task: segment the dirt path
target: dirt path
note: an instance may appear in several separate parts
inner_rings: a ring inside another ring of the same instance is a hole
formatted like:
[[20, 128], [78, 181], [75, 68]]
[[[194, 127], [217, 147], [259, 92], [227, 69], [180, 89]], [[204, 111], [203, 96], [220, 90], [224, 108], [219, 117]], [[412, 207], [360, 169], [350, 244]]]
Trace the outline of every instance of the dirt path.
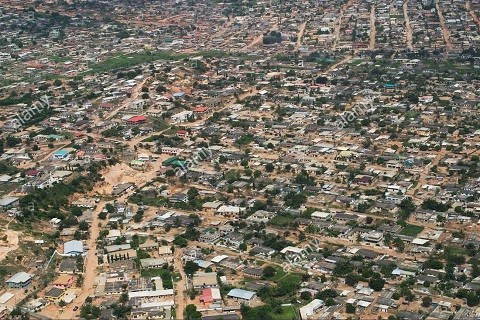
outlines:
[[480, 20], [475, 12], [472, 8], [471, 6], [471, 2], [470, 1], [466, 1], [465, 4], [465, 6], [467, 10], [470, 14], [477, 25], [480, 29]]
[[[248, 97], [252, 96], [258, 93], [258, 90], [255, 89], [255, 87], [251, 87], [248, 91], [243, 93], [238, 96], [238, 100], [241, 101]], [[227, 109], [238, 102], [236, 98], [230, 98], [232, 99], [228, 100], [224, 106], [218, 109], [215, 109], [214, 112], [221, 112]], [[197, 120], [193, 122], [185, 123], [181, 124], [182, 127], [193, 127], [195, 126], [204, 124], [208, 119], [209, 118], [205, 118], [203, 119]]]
[[[246, 50], [251, 48], [262, 42], [263, 38], [263, 33], [261, 33], [253, 39], [250, 43], [243, 48], [243, 50]], [[271, 31], [278, 29], [278, 23], [276, 23], [268, 30], [267, 34], [268, 33]]]
[[441, 149], [437, 154], [435, 158], [431, 163], [430, 165], [424, 167], [421, 173], [418, 181], [416, 186], [408, 191], [407, 194], [408, 195], [414, 196], [417, 191], [418, 190], [425, 184], [427, 183], [426, 178], [429, 174], [429, 171], [431, 167], [438, 165], [439, 162], [447, 153], [446, 149]]
[[345, 56], [343, 59], [332, 65], [326, 70], [327, 73], [331, 72], [335, 69], [349, 62], [352, 58], [352, 56], [348, 55], [349, 56]]
[[127, 107], [140, 96], [142, 88], [144, 85], [149, 79], [147, 76], [144, 80], [137, 84], [133, 90], [132, 91], [131, 97], [124, 100], [118, 108], [114, 110], [106, 117], [105, 116], [105, 120], [109, 120], [116, 116], [119, 112]]
[[176, 319], [184, 319], [184, 313], [186, 305], [186, 296], [185, 291], [186, 289], [187, 277], [184, 271], [181, 257], [182, 258], [184, 250], [180, 248], [176, 248], [174, 256], [174, 266], [175, 270], [179, 272], [181, 276], [181, 280], [175, 284], [175, 293], [176, 315]]
[[303, 38], [303, 37], [307, 23], [305, 20], [300, 26], [297, 36], [297, 40], [295, 50], [297, 50], [298, 51], [301, 45]]
[[344, 13], [347, 8], [353, 4], [353, 0], [349, 0], [340, 10], [339, 14], [334, 24], [334, 32], [333, 36], [334, 38], [332, 46], [332, 50], [335, 51], [339, 41], [340, 37], [340, 33], [341, 23], [343, 19]]
[[6, 236], [6, 241], [4, 242], [8, 245], [4, 246], [0, 246], [0, 261], [1, 261], [6, 258], [9, 252], [17, 250], [19, 247], [19, 238], [18, 236], [19, 232], [15, 231], [9, 229], [10, 224], [13, 220], [13, 219], [8, 222], [8, 223], [5, 228], [4, 236]]
[[446, 25], [444, 17], [442, 12], [440, 8], [438, 0], [435, 0], [435, 4], [441, 27], [444, 41], [446, 45], [447, 50], [449, 50], [453, 49], [453, 46], [450, 39], [450, 33]]
[[81, 293], [77, 296], [73, 302], [64, 308], [63, 314], [59, 314], [55, 319], [75, 319], [76, 315], [81, 310], [73, 311], [74, 306], [81, 307], [87, 297], [94, 294], [94, 288], [96, 276], [96, 271], [98, 264], [96, 242], [100, 232], [98, 215], [106, 205], [106, 201], [102, 201], [98, 203], [92, 215], [92, 219], [89, 237], [85, 244], [88, 249], [84, 264], [83, 284]]
[[49, 159], [53, 154], [59, 150], [63, 149], [64, 148], [70, 144], [72, 142], [68, 142], [63, 144], [58, 147], [55, 148], [45, 156], [42, 158], [37, 160], [37, 162], [41, 163]]
[[250, 43], [243, 48], [244, 50], [247, 49], [248, 49], [258, 44], [262, 41], [263, 37], [263, 34], [259, 34], [261, 35], [256, 36]]
[[407, 47], [411, 50], [413, 50], [413, 33], [408, 13], [408, 6], [409, 0], [405, 0], [404, 4], [403, 5], [403, 10], [405, 19], [406, 37]]
[[375, 13], [376, 7], [374, 6], [372, 6], [370, 13], [370, 37], [369, 48], [370, 50], [374, 50], [375, 48], [376, 30], [375, 21], [376, 21], [376, 17]]

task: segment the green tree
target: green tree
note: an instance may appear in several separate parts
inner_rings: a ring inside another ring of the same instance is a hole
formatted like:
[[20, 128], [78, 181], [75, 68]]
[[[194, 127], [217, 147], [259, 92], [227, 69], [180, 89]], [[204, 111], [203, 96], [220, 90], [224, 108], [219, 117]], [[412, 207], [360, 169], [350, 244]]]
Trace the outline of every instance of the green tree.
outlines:
[[346, 306], [346, 313], [351, 314], [355, 314], [356, 310], [356, 308], [353, 304], [349, 303], [347, 303]]
[[87, 231], [89, 228], [89, 226], [87, 222], [85, 221], [81, 221], [78, 226], [78, 229], [82, 231]]
[[431, 306], [432, 302], [432, 298], [428, 296], [426, 296], [422, 298], [422, 306], [425, 308], [427, 308]]
[[269, 172], [273, 172], [275, 168], [273, 164], [271, 163], [267, 163], [265, 167], [266, 171]]
[[311, 298], [311, 294], [307, 291], [303, 291], [300, 295], [301, 299], [306, 300], [310, 300]]
[[369, 280], [369, 287], [374, 290], [377, 291], [381, 291], [383, 288], [385, 284], [385, 280], [378, 274], [377, 274]]
[[271, 277], [275, 276], [276, 272], [275, 268], [274, 268], [271, 266], [266, 266], [263, 270], [263, 277], [267, 278], [271, 278]]
[[187, 305], [184, 312], [185, 320], [201, 320], [202, 318], [202, 317], [201, 313], [197, 311], [197, 307], [195, 305], [191, 304]]
[[196, 272], [198, 271], [199, 267], [197, 264], [192, 261], [187, 261], [184, 267], [184, 270], [187, 275], [192, 275]]

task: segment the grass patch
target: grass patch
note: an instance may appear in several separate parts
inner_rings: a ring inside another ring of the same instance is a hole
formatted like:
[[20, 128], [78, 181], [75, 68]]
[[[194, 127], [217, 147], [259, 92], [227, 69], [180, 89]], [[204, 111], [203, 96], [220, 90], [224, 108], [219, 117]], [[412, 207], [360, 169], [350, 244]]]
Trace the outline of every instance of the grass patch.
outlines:
[[174, 282], [178, 282], [178, 281], [182, 280], [182, 277], [180, 273], [179, 272], [176, 272], [172, 273], [173, 280]]
[[281, 306], [282, 312], [283, 313], [278, 313], [278, 314], [274, 312], [270, 312], [269, 315], [275, 320], [289, 320], [296, 319], [300, 318], [297, 315], [296, 308], [292, 305], [288, 306]]
[[280, 227], [284, 227], [291, 226], [294, 222], [296, 217], [284, 215], [277, 215], [271, 219], [268, 223], [268, 224]]
[[468, 254], [468, 252], [465, 248], [454, 246], [446, 246], [448, 247], [444, 248], [444, 253], [446, 253], [448, 255], [464, 255]]
[[61, 56], [55, 55], [48, 58], [50, 59], [50, 60], [57, 63], [66, 62], [72, 60], [72, 57], [66, 56]]
[[171, 127], [163, 133], [166, 136], [175, 135], [177, 133], [178, 129], [177, 127], [173, 126]]
[[0, 191], [0, 196], [4, 196], [17, 189], [23, 184], [21, 183], [11, 183], [11, 182], [3, 185], [1, 190]]
[[405, 226], [400, 233], [401, 235], [410, 236], [415, 236], [421, 232], [423, 231], [424, 227], [410, 224], [406, 224]]
[[302, 275], [297, 273], [289, 273], [279, 279], [279, 280], [283, 282], [290, 282], [299, 283], [299, 285], [302, 281]]
[[133, 195], [128, 198], [128, 202], [136, 204], [138, 204], [142, 203], [143, 205], [156, 207], [160, 207], [164, 206], [167, 201], [165, 198], [149, 194], [145, 195], [141, 194], [143, 195]]
[[189, 57], [186, 55], [175, 55], [167, 51], [154, 52], [150, 52], [145, 52], [127, 54], [113, 57], [101, 62], [89, 65], [90, 70], [85, 72], [86, 75], [90, 74], [94, 74], [107, 72], [120, 69], [132, 67], [141, 64], [145, 63], [149, 63], [158, 60], [178, 60]]
[[148, 278], [156, 277], [160, 277], [162, 280], [164, 289], [173, 289], [173, 285], [172, 274], [168, 269], [158, 268], [154, 269], [142, 269], [141, 272], [141, 276], [144, 277], [150, 277]]
[[113, 71], [116, 70], [133, 67], [141, 64], [150, 63], [159, 60], [167, 60], [176, 61], [192, 57], [200, 56], [206, 58], [216, 57], [217, 58], [231, 56], [232, 54], [222, 51], [208, 50], [210, 51], [202, 51], [192, 54], [177, 54], [167, 51], [158, 51], [154, 52], [148, 51], [121, 55], [109, 58], [101, 62], [89, 65], [90, 70], [84, 72], [84, 75], [88, 75]]
[[405, 114], [405, 118], [417, 118], [420, 114], [420, 112], [416, 111], [407, 111]]
[[276, 272], [274, 276], [270, 278], [266, 279], [272, 281], [277, 282], [282, 278], [284, 278], [287, 274], [281, 267], [276, 265], [272, 265]]

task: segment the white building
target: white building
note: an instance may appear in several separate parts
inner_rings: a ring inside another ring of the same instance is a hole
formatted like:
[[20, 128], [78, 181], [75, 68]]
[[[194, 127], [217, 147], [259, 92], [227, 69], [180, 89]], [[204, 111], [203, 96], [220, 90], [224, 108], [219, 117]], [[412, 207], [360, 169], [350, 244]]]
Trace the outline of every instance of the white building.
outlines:
[[172, 123], [180, 123], [188, 121], [188, 119], [192, 117], [194, 112], [186, 110], [171, 116]]
[[308, 319], [315, 314], [316, 311], [324, 306], [324, 302], [319, 299], [315, 299], [308, 304], [300, 308], [300, 312], [301, 318], [302, 320], [306, 320]]

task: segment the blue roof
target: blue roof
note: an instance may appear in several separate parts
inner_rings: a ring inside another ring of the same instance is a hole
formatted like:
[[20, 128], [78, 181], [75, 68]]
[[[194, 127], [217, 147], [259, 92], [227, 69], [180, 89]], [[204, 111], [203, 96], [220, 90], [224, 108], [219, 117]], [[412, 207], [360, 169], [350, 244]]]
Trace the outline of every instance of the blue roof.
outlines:
[[64, 137], [61, 135], [53, 134], [50, 134], [49, 136], [48, 134], [48, 138], [58, 139], [62, 139]]
[[68, 150], [62, 149], [57, 151], [56, 150], [55, 155], [66, 155], [68, 154]]
[[83, 249], [83, 245], [82, 241], [74, 240], [70, 241], [69, 241], [64, 244], [64, 254], [70, 255], [81, 254], [85, 251]]
[[252, 299], [255, 294], [255, 292], [245, 290], [241, 289], [233, 289], [229, 291], [228, 296], [231, 297], [247, 300], [248, 300]]

